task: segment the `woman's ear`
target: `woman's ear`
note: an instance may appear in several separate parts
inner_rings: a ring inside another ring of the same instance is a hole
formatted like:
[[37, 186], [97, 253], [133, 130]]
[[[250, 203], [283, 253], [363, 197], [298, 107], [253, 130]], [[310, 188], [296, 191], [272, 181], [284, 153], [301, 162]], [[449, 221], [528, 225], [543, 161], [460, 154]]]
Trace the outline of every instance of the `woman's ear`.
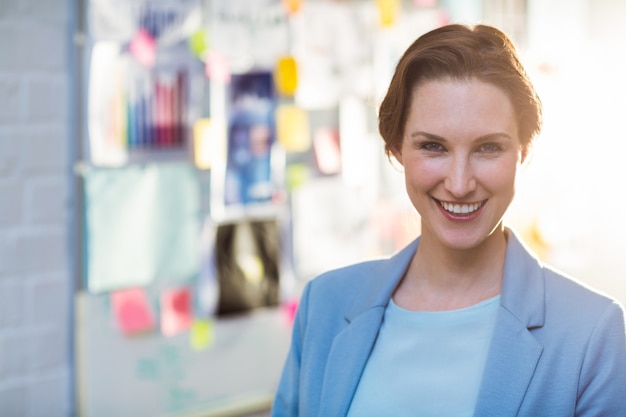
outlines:
[[401, 147], [397, 145], [392, 148], [390, 148], [389, 156], [393, 156], [399, 164], [403, 166]]
[[527, 165], [529, 164], [532, 157], [533, 152], [532, 151], [532, 147], [529, 143], [528, 145], [522, 146], [521, 153], [521, 164], [523, 165]]

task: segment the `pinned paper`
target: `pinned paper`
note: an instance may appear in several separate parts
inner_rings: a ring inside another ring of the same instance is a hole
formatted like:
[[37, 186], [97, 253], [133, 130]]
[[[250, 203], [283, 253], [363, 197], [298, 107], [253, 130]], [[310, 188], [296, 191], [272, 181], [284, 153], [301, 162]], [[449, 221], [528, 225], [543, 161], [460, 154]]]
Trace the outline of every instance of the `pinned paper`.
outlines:
[[297, 13], [300, 9], [302, 4], [302, 0], [283, 0], [283, 3], [286, 9], [289, 14], [293, 14]]
[[166, 336], [172, 336], [186, 330], [190, 327], [192, 320], [192, 299], [190, 289], [173, 289], [162, 292], [161, 299], [161, 332]]
[[382, 27], [387, 27], [392, 26], [395, 24], [400, 8], [400, 0], [375, 0], [379, 10], [380, 23]]
[[203, 58], [207, 52], [209, 43], [208, 36], [208, 31], [201, 29], [192, 34], [188, 39], [188, 43], [190, 51], [196, 56], [200, 58]]
[[215, 139], [211, 129], [212, 125], [211, 120], [207, 118], [199, 118], [194, 124], [193, 129], [194, 151], [194, 161], [197, 168], [202, 169], [210, 169], [211, 167], [214, 156], [215, 148], [214, 141]]
[[341, 167], [341, 156], [339, 136], [337, 129], [325, 128], [320, 128], [315, 131], [314, 135], [313, 144], [315, 157], [319, 171], [323, 174], [328, 175], [340, 173]]
[[136, 58], [139, 63], [148, 68], [150, 68], [154, 66], [156, 59], [156, 41], [148, 31], [142, 28], [136, 33], [130, 44], [129, 49], [132, 55]]
[[255, 243], [255, 239], [251, 225], [248, 221], [240, 224], [235, 230], [234, 245], [235, 261], [243, 275], [244, 279], [251, 284], [258, 285], [263, 279], [265, 275], [265, 268], [260, 256], [258, 248]]
[[191, 347], [195, 350], [203, 350], [209, 347], [213, 343], [214, 337], [214, 325], [212, 320], [208, 319], [197, 319], [192, 322], [190, 334], [190, 343]]
[[278, 107], [276, 111], [276, 119], [277, 139], [288, 152], [302, 152], [309, 149], [311, 145], [310, 128], [308, 114], [301, 108], [295, 105], [289, 105], [285, 104]]
[[148, 331], [153, 329], [155, 325], [155, 318], [144, 290], [140, 288], [119, 290], [111, 293], [111, 302], [116, 321], [120, 329], [124, 334], [129, 335]]
[[205, 75], [210, 79], [219, 83], [226, 84], [230, 83], [231, 76], [230, 71], [226, 57], [217, 51], [213, 51], [208, 54], [207, 59], [205, 65]]
[[276, 89], [279, 94], [283, 96], [289, 97], [293, 96], [297, 88], [298, 81], [297, 70], [297, 64], [294, 58], [290, 56], [284, 56], [279, 59], [276, 65], [274, 74]]
[[171, 163], [130, 164], [116, 169], [89, 169], [84, 174], [85, 185], [86, 285], [91, 293], [131, 287], [142, 287], [158, 282], [187, 280], [196, 275], [199, 268], [198, 238], [200, 202], [200, 184], [196, 169], [189, 162]]

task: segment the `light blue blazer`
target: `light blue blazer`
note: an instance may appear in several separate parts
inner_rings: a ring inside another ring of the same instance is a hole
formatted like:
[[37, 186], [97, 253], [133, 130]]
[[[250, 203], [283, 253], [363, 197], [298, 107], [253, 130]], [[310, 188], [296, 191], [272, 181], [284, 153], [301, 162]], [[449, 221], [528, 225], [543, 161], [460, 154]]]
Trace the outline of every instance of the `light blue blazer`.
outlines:
[[[616, 302], [587, 288], [540, 263], [511, 231], [507, 229], [508, 237], [502, 294], [493, 337], [475, 410], [475, 417], [535, 417], [539, 416], [556, 417], [589, 416], [626, 417], [626, 343], [623, 309]], [[337, 417], [346, 415], [381, 325], [385, 308], [393, 292], [406, 270], [419, 244], [419, 238], [391, 258], [364, 262], [322, 274], [308, 283], [303, 292], [293, 329], [292, 342], [274, 402], [272, 416]]]

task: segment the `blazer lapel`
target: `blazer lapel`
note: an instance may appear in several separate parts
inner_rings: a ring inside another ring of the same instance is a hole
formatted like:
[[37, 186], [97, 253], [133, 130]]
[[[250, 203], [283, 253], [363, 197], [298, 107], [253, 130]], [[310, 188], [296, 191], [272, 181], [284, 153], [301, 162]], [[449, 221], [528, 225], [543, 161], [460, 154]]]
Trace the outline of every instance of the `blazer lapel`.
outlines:
[[379, 264], [377, 268], [367, 272], [375, 279], [363, 285], [371, 286], [362, 297], [356, 299], [354, 304], [349, 308], [345, 318], [347, 323], [346, 327], [335, 337], [327, 360], [322, 391], [319, 416], [328, 417], [342, 417], [347, 414], [361, 376], [376, 340], [384, 315], [385, 309], [399, 281], [403, 276], [417, 248], [419, 239], [417, 239], [393, 257]]
[[375, 307], [355, 318], [335, 339], [328, 358], [324, 379], [319, 415], [327, 417], [345, 416], [347, 413], [362, 373], [376, 339], [384, 313], [385, 307]]
[[509, 242], [507, 248], [501, 304], [495, 326], [493, 339], [485, 369], [475, 412], [475, 417], [511, 417], [516, 416], [534, 373], [538, 361], [544, 348], [532, 334], [531, 329], [543, 326], [544, 320], [544, 289], [543, 272], [540, 264], [520, 242], [513, 232], [509, 230]]
[[542, 352], [543, 348], [520, 322], [505, 310], [501, 309], [494, 332], [494, 338], [484, 373], [474, 416], [479, 417], [512, 417], [516, 416], [529, 385]]

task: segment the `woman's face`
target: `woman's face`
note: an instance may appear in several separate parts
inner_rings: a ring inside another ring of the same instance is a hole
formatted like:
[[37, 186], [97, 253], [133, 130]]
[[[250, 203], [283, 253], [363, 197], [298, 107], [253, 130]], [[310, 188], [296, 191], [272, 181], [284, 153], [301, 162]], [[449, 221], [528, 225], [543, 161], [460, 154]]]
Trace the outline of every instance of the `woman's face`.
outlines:
[[422, 223], [422, 240], [435, 240], [446, 247], [454, 249], [469, 249], [477, 247], [496, 231], [502, 231], [502, 218], [514, 196], [517, 170], [522, 161], [522, 150], [514, 110], [506, 94], [495, 86], [476, 80], [440, 80], [427, 82], [414, 89], [401, 147], [393, 153], [404, 168], [406, 187], [410, 200], [420, 214]]

